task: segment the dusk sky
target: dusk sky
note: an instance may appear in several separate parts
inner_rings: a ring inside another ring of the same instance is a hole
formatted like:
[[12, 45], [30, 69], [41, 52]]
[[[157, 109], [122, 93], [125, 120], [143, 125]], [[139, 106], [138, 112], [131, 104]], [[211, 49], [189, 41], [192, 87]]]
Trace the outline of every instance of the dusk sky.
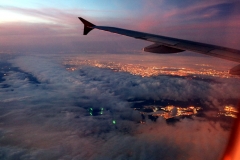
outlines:
[[240, 32], [238, 28], [240, 27], [240, 4], [238, 0], [211, 0], [195, 1], [187, 0], [181, 1], [175, 0], [171, 1], [157, 0], [150, 0], [146, 1], [142, 0], [137, 1], [121, 0], [122, 1], [114, 0], [110, 1], [104, 0], [95, 1], [91, 0], [85, 1], [81, 0], [59, 1], [32, 1], [28, 0], [20, 1], [15, 0], [11, 1], [0, 1], [0, 14], [2, 15], [0, 19], [0, 37], [1, 51], [24, 52], [28, 51], [43, 52], [56, 51], [61, 52], [76, 52], [80, 50], [90, 50], [111, 51], [140, 50], [150, 43], [126, 37], [113, 35], [105, 32], [93, 31], [87, 36], [82, 36], [83, 24], [76, 18], [80, 16], [97, 25], [106, 25], [119, 27], [178, 38], [210, 43], [239, 49], [240, 38]]

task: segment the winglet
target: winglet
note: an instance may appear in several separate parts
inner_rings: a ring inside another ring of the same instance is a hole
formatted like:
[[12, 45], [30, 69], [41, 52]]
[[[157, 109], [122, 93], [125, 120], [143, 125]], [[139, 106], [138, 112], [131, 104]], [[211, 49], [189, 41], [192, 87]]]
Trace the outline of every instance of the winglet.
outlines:
[[94, 30], [94, 27], [95, 25], [80, 17], [78, 17], [82, 22], [84, 25], [84, 30], [83, 35], [87, 35], [93, 28]]

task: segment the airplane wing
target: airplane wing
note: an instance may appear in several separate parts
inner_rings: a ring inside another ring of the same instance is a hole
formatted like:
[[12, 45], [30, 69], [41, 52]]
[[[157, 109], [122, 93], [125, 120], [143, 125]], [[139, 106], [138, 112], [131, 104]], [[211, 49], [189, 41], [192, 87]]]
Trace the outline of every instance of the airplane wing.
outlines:
[[[97, 26], [80, 17], [77, 17], [83, 22], [84, 26], [84, 33], [82, 34], [86, 35], [93, 29], [97, 29], [114, 33], [131, 37], [148, 41], [153, 42], [153, 44], [149, 46], [144, 48], [144, 51], [149, 52], [162, 54], [175, 53], [186, 51], [186, 50], [195, 52], [212, 56], [221, 58], [240, 63], [240, 50], [214, 45], [197, 42], [186, 40], [175, 38], [158, 35], [141, 32], [130, 30], [120, 28], [105, 26]], [[231, 74], [236, 75], [240, 75], [240, 65], [235, 66], [237, 67], [232, 68], [229, 72]]]

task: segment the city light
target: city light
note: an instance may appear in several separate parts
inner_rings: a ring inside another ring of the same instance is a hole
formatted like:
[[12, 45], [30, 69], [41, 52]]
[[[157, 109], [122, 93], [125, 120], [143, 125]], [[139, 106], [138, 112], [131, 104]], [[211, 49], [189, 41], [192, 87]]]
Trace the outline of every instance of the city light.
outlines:
[[[175, 67], [167, 67], [163, 66], [161, 67], [149, 66], [145, 66], [137, 64], [124, 64], [112, 62], [101, 62], [93, 60], [86, 60], [76, 59], [74, 60], [66, 60], [62, 63], [67, 66], [68, 66], [66, 69], [69, 71], [75, 71], [80, 67], [85, 65], [92, 66], [100, 68], [106, 68], [110, 69], [115, 72], [127, 72], [133, 75], [144, 77], [158, 76], [161, 75], [182, 76], [192, 76], [192, 78], [199, 78], [200, 75], [217, 77], [224, 78], [235, 78], [238, 76], [231, 75], [226, 71], [219, 71], [209, 68], [200, 68], [196, 70], [188, 68], [182, 68], [184, 67], [179, 68]], [[207, 67], [207, 65], [201, 64], [194, 64], [197, 66]]]
[[[139, 111], [140, 114], [145, 116], [147, 115], [152, 117], [153, 118], [161, 117], [167, 120], [168, 119], [177, 118], [194, 116], [204, 112], [204, 109], [201, 107], [192, 106], [186, 107], [179, 107], [172, 105], [164, 106], [166, 107], [155, 105], [149, 105], [138, 108], [135, 108], [133, 109]], [[224, 116], [226, 117], [237, 118], [237, 114], [238, 112], [236, 108], [232, 106], [225, 106], [223, 111], [221, 110], [220, 109], [218, 113], [217, 111], [215, 117]], [[143, 120], [139, 122], [141, 123], [145, 123]]]

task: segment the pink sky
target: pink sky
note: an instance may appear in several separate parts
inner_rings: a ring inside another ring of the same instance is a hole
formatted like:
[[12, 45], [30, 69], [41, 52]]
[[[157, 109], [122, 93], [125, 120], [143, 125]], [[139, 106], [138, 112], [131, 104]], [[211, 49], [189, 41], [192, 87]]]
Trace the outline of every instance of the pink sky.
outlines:
[[[82, 35], [83, 26], [77, 17], [81, 16], [98, 25], [107, 25], [146, 32], [156, 34], [185, 39], [203, 42], [240, 49], [240, 20], [240, 13], [238, 10], [239, 3], [235, 2], [221, 1], [217, 1], [213, 0], [208, 2], [204, 1], [194, 3], [185, 7], [167, 4], [167, 2], [162, 2], [156, 3], [152, 1], [141, 2], [142, 8], [132, 10], [124, 10], [121, 13], [119, 9], [112, 8], [112, 10], [104, 10], [99, 7], [99, 9], [73, 8], [68, 9], [56, 7], [28, 8], [12, 6], [1, 6], [2, 9], [8, 13], [13, 13], [21, 18], [7, 21], [3, 17], [0, 21], [1, 25], [0, 36], [1, 52], [11, 51], [12, 52], [20, 52], [29, 51], [42, 52], [61, 51], [66, 52], [70, 50], [76, 51], [83, 50], [115, 50], [120, 51], [124, 48], [126, 50], [134, 50], [143, 48], [145, 43], [126, 37], [113, 35], [105, 32], [93, 31], [87, 36]], [[104, 13], [106, 16], [96, 16]], [[28, 17], [32, 18], [28, 22]], [[28, 16], [23, 18], [20, 16]], [[119, 45], [124, 47], [118, 47]]]

